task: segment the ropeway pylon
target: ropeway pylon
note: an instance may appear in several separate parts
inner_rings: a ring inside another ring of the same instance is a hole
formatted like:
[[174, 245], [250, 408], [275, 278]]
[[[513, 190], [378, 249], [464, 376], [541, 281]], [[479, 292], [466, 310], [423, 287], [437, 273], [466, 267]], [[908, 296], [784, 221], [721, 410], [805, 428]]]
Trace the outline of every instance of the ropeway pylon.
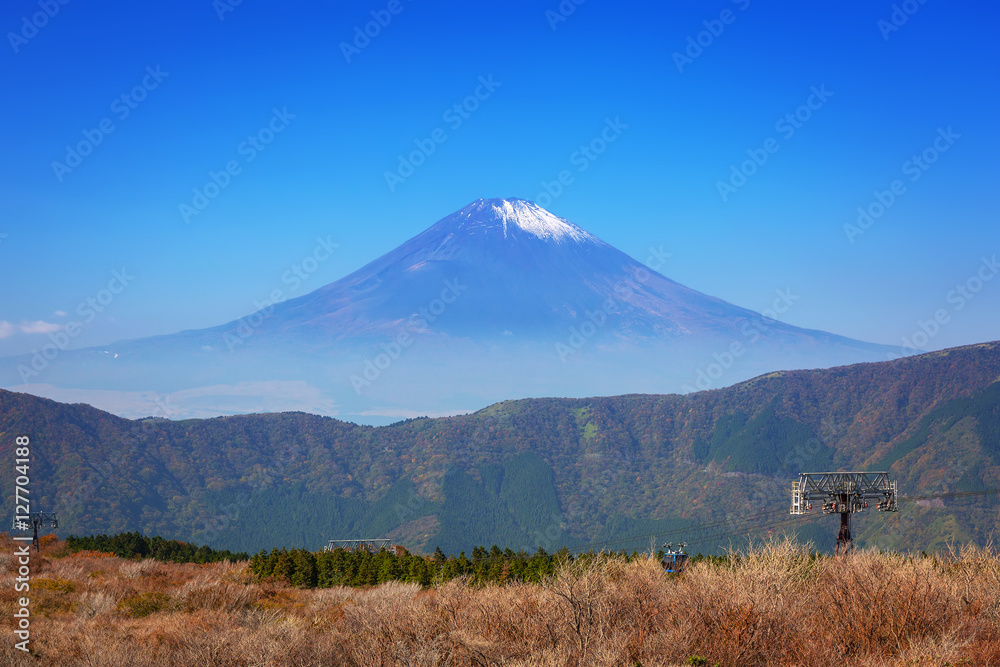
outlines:
[[801, 515], [812, 509], [814, 502], [822, 502], [821, 508], [824, 514], [840, 513], [841, 524], [836, 543], [836, 555], [853, 551], [854, 545], [851, 530], [851, 516], [869, 508], [869, 500], [875, 500], [877, 511], [898, 511], [898, 499], [897, 482], [889, 479], [889, 472], [827, 472], [823, 473], [801, 473], [798, 481], [792, 483], [791, 515]]

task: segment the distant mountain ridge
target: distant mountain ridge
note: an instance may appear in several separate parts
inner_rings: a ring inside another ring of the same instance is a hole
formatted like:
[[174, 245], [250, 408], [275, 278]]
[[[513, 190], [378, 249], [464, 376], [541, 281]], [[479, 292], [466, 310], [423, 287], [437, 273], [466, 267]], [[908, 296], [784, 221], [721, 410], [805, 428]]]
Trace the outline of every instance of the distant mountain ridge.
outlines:
[[[390, 252], [345, 277], [302, 296], [267, 305], [261, 311], [220, 326], [63, 353], [42, 378], [22, 390], [67, 400], [82, 400], [131, 417], [153, 413], [156, 403], [172, 405], [165, 417], [297, 408], [364, 421], [383, 421], [420, 414], [456, 414], [512, 397], [607, 395], [616, 393], [688, 391], [726, 385], [767, 371], [883, 360], [897, 349], [791, 326], [681, 285], [659, 273], [663, 261], [642, 264], [569, 221], [521, 199], [481, 199], [444, 218]], [[0, 366], [0, 386], [20, 387], [15, 358]]]
[[[81, 533], [133, 530], [248, 552], [275, 546], [320, 546], [329, 538], [388, 537], [415, 549], [458, 551], [479, 543], [532, 551], [679, 529], [696, 538], [699, 525], [785, 509], [791, 481], [802, 471], [890, 469], [904, 496], [1000, 488], [1000, 341], [900, 359], [822, 370], [773, 373], [723, 389], [683, 395], [635, 395], [582, 399], [528, 399], [499, 403], [469, 415], [435, 419], [419, 418], [375, 428], [302, 413], [260, 414], [200, 420], [123, 419], [84, 405], [67, 405], [29, 395], [0, 390], [0, 462], [13, 467], [14, 435], [31, 437], [33, 494], [38, 508], [58, 510], [63, 531]], [[854, 525], [862, 544], [919, 550], [942, 548], [947, 541], [984, 540], [999, 528], [996, 495], [906, 505], [898, 515], [864, 514]], [[837, 517], [820, 517], [803, 534], [828, 548]], [[0, 492], [13, 499], [12, 478], [0, 477]], [[641, 541], [619, 545], [642, 549], [649, 545]]]

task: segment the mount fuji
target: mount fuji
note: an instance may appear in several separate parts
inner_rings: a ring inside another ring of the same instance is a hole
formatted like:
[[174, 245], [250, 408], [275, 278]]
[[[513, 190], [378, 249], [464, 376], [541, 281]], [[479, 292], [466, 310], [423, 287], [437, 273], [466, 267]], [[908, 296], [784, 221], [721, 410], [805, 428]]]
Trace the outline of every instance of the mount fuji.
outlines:
[[411, 416], [456, 414], [510, 398], [680, 392], [721, 387], [770, 371], [884, 360], [898, 349], [788, 325], [681, 285], [658, 272], [664, 262], [655, 256], [642, 264], [569, 221], [522, 199], [479, 199], [443, 219], [390, 252], [349, 275], [301, 297], [268, 304], [255, 313], [220, 326], [63, 353], [38, 384], [23, 372], [32, 362], [26, 357], [1, 360], [0, 386], [60, 400], [86, 402], [124, 416], [200, 417], [256, 411], [301, 410], [369, 423], [383, 423]]

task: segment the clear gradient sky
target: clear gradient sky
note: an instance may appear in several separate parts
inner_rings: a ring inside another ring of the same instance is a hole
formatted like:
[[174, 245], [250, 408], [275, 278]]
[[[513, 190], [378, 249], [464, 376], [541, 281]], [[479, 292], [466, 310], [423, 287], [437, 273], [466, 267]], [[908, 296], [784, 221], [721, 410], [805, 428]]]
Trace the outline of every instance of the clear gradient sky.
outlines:
[[[137, 3], [9, 0], [0, 11], [0, 84], [4, 93], [0, 173], [0, 355], [21, 353], [47, 342], [43, 333], [72, 319], [125, 267], [127, 284], [72, 342], [74, 347], [220, 324], [244, 315], [277, 286], [293, 297], [344, 276], [479, 196], [534, 199], [565, 169], [573, 178], [558, 196], [540, 203], [642, 261], [653, 247], [672, 253], [664, 273], [680, 283], [758, 311], [767, 308], [780, 288], [800, 297], [782, 320], [874, 342], [897, 344], [942, 309], [948, 317], [925, 346], [931, 349], [1000, 338], [1000, 276], [966, 298], [948, 292], [996, 273], [980, 260], [1000, 252], [997, 195], [999, 41], [996, 3], [928, 1], [811, 3], [750, 0], [676, 3], [562, 2], [557, 1], [478, 3], [413, 0], [321, 3], [212, 0]], [[295, 291], [282, 278], [316, 250], [318, 236], [340, 245]], [[232, 161], [235, 173], [203, 210], [185, 220], [180, 204], [195, 205], [196, 194]], [[861, 234], [844, 232], [895, 181], [899, 195]], [[385, 173], [428, 140], [435, 148], [402, 182], [387, 183]], [[600, 138], [608, 118], [622, 129], [600, 154], [576, 152]], [[743, 182], [730, 180], [731, 167], [764, 153], [768, 159]], [[356, 27], [386, 16], [375, 37], [355, 43]], [[66, 150], [81, 143], [97, 143], [78, 163]], [[927, 149], [934, 164], [909, 162]], [[740, 184], [722, 197], [719, 181]]]

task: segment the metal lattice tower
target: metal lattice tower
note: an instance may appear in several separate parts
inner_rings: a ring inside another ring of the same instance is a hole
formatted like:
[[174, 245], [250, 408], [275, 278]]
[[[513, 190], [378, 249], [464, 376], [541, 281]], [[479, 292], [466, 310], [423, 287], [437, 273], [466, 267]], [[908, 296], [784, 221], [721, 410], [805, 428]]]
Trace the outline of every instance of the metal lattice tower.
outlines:
[[389, 539], [366, 539], [344, 540], [335, 540], [331, 539], [326, 547], [324, 547], [324, 551], [333, 551], [340, 548], [350, 551], [364, 550], [376, 554], [383, 549], [390, 550], [394, 547]]
[[897, 482], [889, 479], [889, 472], [828, 472], [824, 473], [801, 473], [798, 481], [792, 483], [791, 515], [801, 515], [812, 509], [813, 502], [822, 502], [821, 509], [824, 514], [840, 513], [841, 517], [841, 526], [837, 537], [836, 554], [846, 553], [853, 550], [853, 538], [851, 532], [851, 515], [869, 509], [869, 500], [877, 501], [875, 506], [878, 511], [898, 512]]
[[39, 544], [38, 531], [39, 527], [43, 527], [58, 528], [58, 520], [55, 512], [46, 512], [38, 511], [36, 512], [30, 512], [27, 516], [21, 515], [15, 515], [12, 526], [13, 530], [18, 530], [25, 531], [30, 529], [33, 530], [33, 544], [37, 553], [40, 549]]

